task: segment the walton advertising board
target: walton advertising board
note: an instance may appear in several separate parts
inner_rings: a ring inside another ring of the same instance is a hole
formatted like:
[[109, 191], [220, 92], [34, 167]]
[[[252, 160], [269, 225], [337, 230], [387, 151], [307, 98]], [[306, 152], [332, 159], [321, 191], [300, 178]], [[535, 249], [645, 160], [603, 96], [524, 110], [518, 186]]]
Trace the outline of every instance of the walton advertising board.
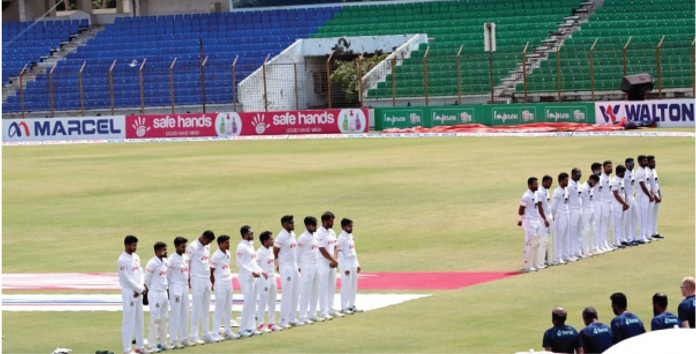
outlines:
[[104, 117], [70, 118], [13, 119], [4, 119], [2, 123], [3, 129], [3, 142], [49, 141], [94, 140], [124, 139], [126, 130], [125, 127], [125, 118], [122, 116], [108, 116]]
[[694, 103], [693, 99], [667, 99], [663, 100], [631, 101], [619, 101], [595, 102], [596, 125], [610, 125], [617, 124], [626, 118], [629, 123], [656, 122], [658, 127], [694, 127]]
[[343, 134], [369, 132], [368, 113], [366, 109], [345, 109], [342, 110], [304, 111], [250, 112], [235, 112], [165, 115], [154, 115], [126, 116], [126, 139], [210, 137], [219, 137], [298, 134]]

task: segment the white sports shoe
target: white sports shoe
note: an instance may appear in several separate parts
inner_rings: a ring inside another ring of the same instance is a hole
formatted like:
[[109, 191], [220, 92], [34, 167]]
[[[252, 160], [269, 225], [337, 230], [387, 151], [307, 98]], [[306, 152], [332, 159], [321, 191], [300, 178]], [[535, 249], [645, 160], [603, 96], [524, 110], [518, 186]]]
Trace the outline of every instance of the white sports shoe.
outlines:
[[275, 332], [276, 331], [281, 331], [284, 329], [279, 326], [274, 324], [269, 325], [268, 327], [270, 330]]
[[212, 336], [206, 336], [208, 337], [203, 337], [203, 340], [208, 343], [214, 343], [218, 342], [217, 338]]
[[284, 329], [289, 329], [293, 327], [291, 325], [286, 323], [287, 324], [283, 324], [279, 326], [282, 327]]
[[533, 267], [529, 267], [531, 268], [525, 270], [526, 273], [536, 272], [537, 270], [537, 269]]
[[265, 332], [257, 331], [259, 330], [255, 330], [251, 332], [254, 334], [252, 335], [261, 335]]
[[163, 345], [161, 349], [164, 350], [172, 350], [176, 348], [172, 345], [165, 345], [164, 347]]
[[247, 338], [252, 336], [253, 334], [252, 332], [245, 330], [240, 330], [239, 335], [242, 338]]
[[173, 349], [180, 349], [184, 348], [184, 344], [183, 346], [182, 343], [178, 341], [174, 341], [171, 345], [175, 348]]
[[180, 344], [184, 347], [191, 347], [196, 345], [197, 344], [196, 342], [192, 342], [188, 339], [186, 339]]
[[333, 311], [329, 313], [329, 317], [330, 316], [334, 318], [337, 318], [344, 317], [344, 315], [338, 312], [334, 311]]
[[235, 333], [230, 331], [224, 334], [225, 339], [232, 340], [234, 340], [239, 339], [239, 335], [235, 334]]
[[197, 338], [194, 342], [193, 340], [194, 345], [204, 345], [206, 342], [202, 340]]
[[322, 317], [318, 317], [315, 316], [310, 318], [310, 320], [313, 322], [323, 322], [324, 320], [324, 318]]
[[353, 315], [353, 312], [347, 309], [343, 309], [342, 311], [341, 309], [341, 313], [344, 315]]
[[290, 325], [294, 327], [299, 326], [304, 326], [305, 324], [305, 323], [301, 321], [297, 321], [295, 322], [290, 322]]

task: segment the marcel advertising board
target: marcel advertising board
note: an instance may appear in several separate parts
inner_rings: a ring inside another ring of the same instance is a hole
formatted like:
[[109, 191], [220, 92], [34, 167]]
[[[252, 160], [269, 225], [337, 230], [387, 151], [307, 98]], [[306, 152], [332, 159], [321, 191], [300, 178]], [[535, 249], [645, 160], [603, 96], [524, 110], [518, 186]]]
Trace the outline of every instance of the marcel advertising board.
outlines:
[[2, 123], [3, 129], [3, 142], [19, 142], [62, 141], [85, 140], [110, 140], [125, 139], [125, 116], [106, 116], [104, 117], [66, 118], [15, 119], [4, 119]]
[[629, 101], [618, 101], [596, 102], [595, 105], [596, 124], [601, 125], [610, 125], [617, 124], [625, 118], [629, 123], [656, 122], [658, 127], [694, 127], [694, 99], [665, 99], [663, 100]]
[[366, 109], [346, 109], [342, 110], [255, 112], [231, 112], [215, 113], [126, 116], [126, 139], [167, 138], [222, 137], [295, 134], [340, 134], [361, 133], [369, 131], [368, 113]]

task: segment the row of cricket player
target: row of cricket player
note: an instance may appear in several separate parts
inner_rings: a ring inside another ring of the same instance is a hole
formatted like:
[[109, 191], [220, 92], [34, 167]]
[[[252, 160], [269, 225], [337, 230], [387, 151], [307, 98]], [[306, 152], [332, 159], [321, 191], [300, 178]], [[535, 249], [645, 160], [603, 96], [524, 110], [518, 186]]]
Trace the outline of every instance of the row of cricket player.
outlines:
[[618, 165], [614, 172], [612, 161], [596, 162], [591, 165], [592, 173], [583, 184], [580, 168], [574, 168], [569, 175], [561, 172], [558, 177], [558, 187], [549, 195], [553, 179], [549, 176], [544, 176], [540, 186], [536, 177], [528, 178], [528, 190], [524, 193], [520, 204], [518, 225], [523, 227], [525, 235], [525, 271], [535, 271], [551, 265], [557, 265], [626, 247], [647, 243], [662, 237], [657, 231], [659, 207], [662, 199], [657, 173], [655, 157], [641, 155], [637, 157], [638, 168], [633, 158], [625, 158], [625, 165]]
[[[317, 227], [317, 219], [309, 215], [304, 220], [306, 231], [296, 240], [293, 216], [287, 215], [281, 218], [282, 229], [276, 238], [267, 230], [259, 235], [260, 247], [254, 249], [254, 232], [250, 226], [244, 225], [240, 231], [242, 238], [236, 250], [236, 264], [239, 270], [238, 280], [243, 294], [244, 302], [238, 334], [231, 331], [232, 291], [232, 275], [230, 271], [230, 238], [224, 234], [217, 238], [218, 250], [210, 257], [210, 244], [215, 238], [213, 231], [206, 231], [187, 246], [188, 239], [179, 236], [174, 239], [175, 253], [167, 258], [167, 245], [158, 241], [154, 246], [155, 255], [148, 263], [143, 273], [137, 253], [137, 238], [129, 235], [124, 241], [125, 251], [118, 259], [119, 282], [122, 288], [123, 312], [122, 336], [125, 353], [131, 353], [132, 338], [135, 334], [136, 353], [153, 352], [257, 335], [323, 321], [362, 311], [356, 308], [357, 278], [360, 268], [352, 234], [353, 222], [346, 218], [341, 220], [342, 232], [338, 238], [333, 230], [334, 214], [327, 212], [321, 216], [321, 226]], [[147, 348], [143, 332], [143, 296], [150, 309]], [[281, 299], [280, 320], [276, 325], [277, 288], [275, 270], [279, 272], [283, 295]], [[340, 311], [334, 309], [337, 267], [341, 274]], [[215, 306], [211, 331], [208, 314], [213, 291], [215, 295]], [[186, 332], [189, 322], [189, 288], [192, 293], [190, 332]], [[204, 335], [199, 340], [199, 327]], [[223, 327], [224, 331], [215, 330]]]

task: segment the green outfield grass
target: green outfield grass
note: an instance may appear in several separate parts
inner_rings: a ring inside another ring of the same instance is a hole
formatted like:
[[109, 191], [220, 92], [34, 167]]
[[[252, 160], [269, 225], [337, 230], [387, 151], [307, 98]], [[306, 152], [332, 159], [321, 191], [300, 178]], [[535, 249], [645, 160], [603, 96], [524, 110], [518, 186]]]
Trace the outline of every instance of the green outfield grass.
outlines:
[[[694, 138], [662, 138], [594, 137], [590, 138], [438, 138], [379, 140], [306, 140], [173, 143], [161, 144], [102, 144], [3, 148], [3, 272], [114, 272], [125, 234], [135, 234], [141, 239], [138, 252], [144, 262], [152, 256], [152, 244], [159, 239], [169, 243], [178, 234], [192, 239], [207, 228], [237, 238], [241, 224], [278, 233], [280, 215], [294, 213], [297, 222], [306, 215], [319, 216], [325, 209], [354, 220], [356, 242], [363, 271], [516, 271], [522, 268], [523, 234], [516, 225], [519, 200], [526, 187], [526, 177], [560, 173], [578, 165], [587, 177], [591, 162], [612, 159], [617, 164], [627, 156], [656, 154], [664, 199], [660, 212], [660, 230], [668, 239], [564, 266], [453, 291], [436, 291], [433, 296], [343, 319], [263, 337], [186, 349], [181, 353], [230, 352], [430, 352], [505, 353], [541, 348], [542, 332], [550, 326], [550, 309], [555, 306], [568, 307], [571, 325], [581, 328], [580, 312], [584, 306], [597, 306], [601, 321], [610, 321], [609, 295], [616, 290], [627, 293], [630, 309], [650, 323], [652, 293], [664, 290], [671, 298], [671, 310], [676, 311], [681, 277], [694, 274]], [[3, 312], [3, 351], [8, 352], [49, 352], [60, 345], [85, 353], [105, 348], [120, 353], [120, 313]]]

